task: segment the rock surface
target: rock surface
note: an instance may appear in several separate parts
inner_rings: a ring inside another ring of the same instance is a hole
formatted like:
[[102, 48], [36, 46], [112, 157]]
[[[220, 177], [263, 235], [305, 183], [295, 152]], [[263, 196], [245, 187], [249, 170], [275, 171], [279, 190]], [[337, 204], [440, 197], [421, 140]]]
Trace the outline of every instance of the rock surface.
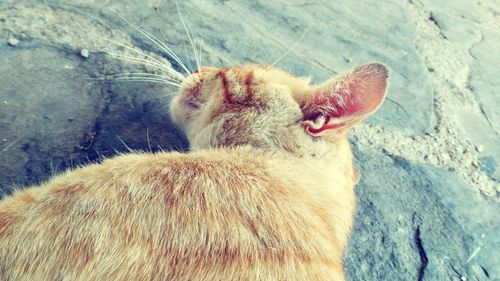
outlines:
[[[297, 75], [313, 76], [313, 82], [320, 82], [343, 70], [360, 63], [379, 61], [386, 63], [392, 70], [389, 98], [377, 114], [353, 132], [357, 160], [363, 176], [357, 188], [359, 200], [355, 229], [345, 261], [350, 280], [500, 280], [499, 233], [499, 172], [496, 165], [500, 160], [498, 75], [499, 56], [494, 51], [500, 43], [499, 5], [487, 0], [466, 4], [427, 0], [403, 2], [374, 0], [329, 2], [285, 1], [222, 1], [179, 1], [179, 6], [202, 55], [202, 64], [220, 66], [251, 62], [272, 63]], [[175, 93], [175, 87], [145, 82], [107, 82], [92, 79], [114, 74], [139, 72], [160, 73], [171, 68], [181, 71], [180, 66], [113, 11], [117, 12], [167, 43], [170, 48], [192, 67], [196, 64], [174, 1], [83, 1], [79, 0], [41, 1], [0, 1], [0, 193], [9, 193], [12, 187], [35, 184], [67, 168], [131, 149], [154, 150], [187, 150], [186, 140], [168, 119], [169, 96]], [[162, 64], [162, 68], [130, 62], [152, 58]], [[127, 61], [115, 59], [105, 53], [129, 57]], [[141, 54], [123, 45], [144, 50]]]
[[500, 262], [498, 251], [500, 247], [498, 214], [500, 213], [500, 205], [496, 202], [484, 198], [479, 192], [464, 184], [454, 176], [440, 169], [412, 163], [398, 156], [382, 154], [371, 149], [358, 147], [355, 152], [360, 168], [364, 173], [357, 187], [358, 205], [354, 235], [350, 242], [350, 250], [346, 255], [345, 260], [351, 280], [500, 280], [500, 270], [497, 266]]
[[[498, 1], [481, 1], [472, 6], [466, 2], [458, 2], [453, 5], [445, 5], [446, 1], [436, 1], [424, 0], [425, 8], [430, 11], [434, 23], [439, 29], [442, 37], [456, 44], [463, 46], [459, 51], [468, 61], [457, 68], [457, 73], [462, 72], [466, 73], [465, 79], [457, 83], [458, 78], [450, 81], [455, 84], [464, 83], [467, 88], [474, 96], [481, 114], [474, 114], [474, 110], [470, 103], [457, 114], [461, 115], [461, 124], [470, 138], [477, 143], [483, 144], [486, 148], [485, 155], [493, 155], [496, 159], [500, 159], [499, 143], [500, 129], [500, 105], [497, 91], [500, 87], [500, 78], [498, 74], [498, 65], [500, 65], [500, 52], [492, 52], [500, 43], [500, 21], [498, 17], [499, 7]], [[496, 180], [500, 180], [500, 171], [495, 171], [494, 176]]]

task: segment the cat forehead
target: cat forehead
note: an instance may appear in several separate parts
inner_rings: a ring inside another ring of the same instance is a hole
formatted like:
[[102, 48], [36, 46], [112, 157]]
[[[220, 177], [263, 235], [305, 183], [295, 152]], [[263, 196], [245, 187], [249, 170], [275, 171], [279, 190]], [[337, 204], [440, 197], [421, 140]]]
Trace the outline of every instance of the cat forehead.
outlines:
[[226, 104], [232, 104], [236, 103], [249, 105], [254, 101], [261, 101], [259, 102], [274, 100], [285, 95], [287, 99], [291, 97], [290, 94], [296, 91], [302, 91], [307, 87], [308, 81], [293, 76], [281, 70], [265, 65], [247, 65], [240, 67], [223, 68], [216, 71], [216, 73], [212, 73], [212, 77], [220, 81], [219, 85], [224, 97]]
[[255, 83], [272, 83], [287, 84], [291, 86], [299, 85], [304, 86], [309, 83], [309, 78], [296, 77], [282, 70], [263, 64], [249, 64], [242, 66], [237, 66], [221, 68], [207, 67], [203, 67], [197, 72], [202, 78], [209, 79], [226, 79], [230, 80], [234, 83], [244, 84]]

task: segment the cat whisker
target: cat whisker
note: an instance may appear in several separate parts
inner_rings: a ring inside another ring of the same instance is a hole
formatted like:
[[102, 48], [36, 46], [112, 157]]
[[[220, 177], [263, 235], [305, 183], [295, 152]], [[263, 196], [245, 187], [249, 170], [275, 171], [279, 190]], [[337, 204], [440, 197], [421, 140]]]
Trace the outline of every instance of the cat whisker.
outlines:
[[281, 56], [275, 61], [271, 64], [270, 65], [271, 67], [278, 63], [280, 61], [289, 54], [289, 53], [293, 51], [293, 50], [298, 44], [302, 39], [306, 33], [307, 29], [303, 31], [303, 32], [299, 38], [294, 44], [291, 48], [290, 48]]
[[185, 85], [189, 87], [194, 87], [196, 85], [195, 76], [196, 75], [191, 75], [187, 77], [184, 77], [184, 79], [182, 79], [181, 83], [187, 84]]
[[201, 66], [201, 61], [199, 57], [199, 54], [198, 47], [201, 48], [201, 46], [198, 46], [197, 41], [199, 44], [199, 40], [196, 40], [192, 34], [193, 34], [193, 32], [189, 23], [186, 23], [186, 25], [192, 38], [193, 38], [193, 41], [195, 48], [194, 47], [195, 52], [194, 57], [195, 55], [195, 59], [197, 59], [197, 64], [199, 69]]
[[149, 151], [150, 152], [152, 152], [151, 144], [149, 134], [149, 128], [146, 128], [146, 135]]
[[146, 78], [140, 77], [124, 77], [112, 78], [114, 77], [103, 80], [104, 81], [110, 81], [108, 82], [118, 81], [129, 82], [127, 81], [134, 82], [150, 82], [162, 84], [176, 86], [174, 87], [180, 88], [180, 84], [168, 81], [166, 81], [162, 79]]
[[184, 83], [189, 87], [194, 87], [196, 84], [195, 78], [193, 77], [189, 77], [185, 79], [184, 80], [183, 84]]
[[108, 55], [114, 58], [115, 58], [134, 63], [142, 64], [148, 66], [155, 67], [164, 71], [168, 74], [169, 74], [171, 78], [176, 80], [177, 81], [181, 81], [184, 77], [180, 74], [171, 68], [170, 67], [166, 67], [164, 66], [166, 65], [155, 62], [144, 59], [137, 58], [114, 53], [107, 52], [107, 56]]
[[171, 93], [160, 95], [156, 97], [152, 97], [151, 100], [165, 100], [163, 99], [168, 98], [176, 95], [178, 93], [173, 92]]
[[188, 29], [180, 11], [178, 3], [178, 0], [176, 0], [176, 5], [177, 11], [181, 20], [181, 22], [187, 34], [191, 44], [194, 54], [198, 69], [199, 67], [200, 69], [200, 63], [197, 57], [197, 53], [196, 49], [194, 45], [193, 39]]
[[188, 62], [189, 67], [191, 71], [192, 72], [193, 72], [193, 68], [191, 64], [191, 60], [190, 62], [189, 57], [186, 44], [184, 42], [185, 55]]
[[141, 50], [137, 48], [131, 47], [125, 44], [112, 40], [108, 38], [102, 37], [98, 35], [94, 35], [100, 39], [122, 47], [132, 51], [138, 54], [140, 54], [148, 58], [149, 58], [158, 63], [167, 66], [165, 67], [169, 67], [169, 65], [163, 62], [162, 62]]
[[[186, 23], [187, 30], [186, 31], [188, 34], [189, 35], [191, 36], [193, 49], [195, 61], [197, 65], [198, 69], [201, 65], [199, 62], [198, 57], [197, 40], [192, 36], [193, 32], [189, 24], [190, 23]], [[178, 6], [177, 8], [179, 13], [180, 13]], [[181, 15], [181, 19], [183, 19], [182, 17]]]
[[132, 153], [136, 151], [134, 150], [127, 145], [120, 136], [116, 135], [116, 136], [120, 141], [126, 148], [130, 153]]
[[1, 154], [7, 151], [17, 143], [21, 140], [21, 137], [20, 137], [16, 139], [10, 143], [3, 149], [0, 151], [0, 155]]
[[[131, 47], [122, 43], [117, 42], [107, 38], [101, 37], [97, 35], [96, 36], [101, 39], [109, 42], [118, 46], [120, 46], [134, 52], [138, 54], [140, 54], [152, 60], [160, 65], [162, 65], [166, 68], [170, 68], [170, 65], [166, 64], [165, 62], [161, 62], [161, 61], [147, 54], [139, 49]], [[181, 78], [185, 78], [182, 74], [175, 72], [175, 75]], [[117, 55], [125, 58], [128, 56], [121, 55]], [[137, 58], [137, 60], [142, 60], [139, 58]], [[172, 68], [172, 73], [174, 73], [174, 71]], [[107, 52], [105, 53], [109, 53], [111, 52]], [[131, 58], [134, 59], [136, 58]]]
[[[187, 63], [185, 65], [188, 69], [190, 72], [190, 74], [193, 73], [194, 69], [192, 64], [191, 63], [190, 57], [187, 50], [187, 46], [185, 42], [183, 42], [184, 48], [184, 58]], [[163, 38], [167, 38], [163, 29], [161, 31], [160, 29], [160, 34], [161, 34]]]
[[154, 82], [163, 84], [172, 85], [178, 87], [180, 87], [180, 84], [168, 81], [161, 79], [150, 78], [140, 77], [120, 77], [114, 78], [112, 77], [105, 80], [106, 81], [122, 81], [141, 82]]
[[128, 73], [122, 73], [107, 75], [103, 77], [95, 78], [89, 78], [92, 80], [102, 80], [116, 78], [150, 78], [159, 79], [170, 82], [179, 84], [182, 82], [173, 79], [170, 77], [158, 74], [146, 73], [140, 73], [130, 72]]
[[171, 85], [173, 86], [180, 87], [180, 84], [168, 81], [161, 79], [150, 78], [138, 77], [120, 77], [116, 78], [110, 77], [112, 78], [91, 78], [90, 80], [102, 81], [113, 82], [149, 82], [163, 84]]
[[203, 48], [202, 50], [203, 45], [203, 41], [204, 40], [200, 39], [200, 43], [199, 54], [199, 58], [200, 66], [202, 66], [202, 52]]
[[115, 11], [115, 12], [119, 17], [130, 25], [144, 36], [147, 38], [157, 46], [178, 63], [181, 68], [189, 75], [190, 73], [189, 71], [184, 64], [180, 59], [165, 43], [158, 39], [150, 33], [139, 27]]
[[175, 79], [171, 77], [163, 75], [150, 73], [132, 72], [128, 72], [130, 73], [122, 73], [114, 74], [106, 76], [108, 78], [122, 78], [135, 77], [154, 78], [160, 79], [171, 82], [180, 84], [181, 81]]

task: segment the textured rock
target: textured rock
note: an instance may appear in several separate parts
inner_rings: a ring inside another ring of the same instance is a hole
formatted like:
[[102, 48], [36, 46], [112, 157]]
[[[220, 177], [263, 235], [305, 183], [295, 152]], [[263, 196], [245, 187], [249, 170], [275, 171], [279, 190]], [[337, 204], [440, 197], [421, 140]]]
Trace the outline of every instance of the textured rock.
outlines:
[[0, 49], [0, 77], [2, 77], [2, 88], [0, 95], [0, 181], [4, 192], [9, 192], [11, 186], [35, 184], [48, 178], [53, 174], [86, 162], [95, 160], [102, 156], [109, 156], [128, 149], [157, 150], [161, 148], [169, 150], [187, 148], [186, 142], [168, 119], [168, 97], [160, 97], [158, 93], [164, 93], [165, 89], [154, 84], [125, 82], [121, 84], [97, 82], [88, 79], [94, 75], [104, 76], [107, 70], [119, 68], [123, 71], [132, 72], [133, 70], [123, 65], [116, 66], [113, 61], [108, 62], [102, 55], [95, 55], [95, 59], [83, 59], [72, 51], [40, 45], [35, 42], [21, 42], [19, 48], [5, 47]]
[[[500, 86], [500, 77], [498, 73], [498, 65], [500, 65], [500, 53], [491, 51], [498, 48], [500, 40], [500, 20], [498, 16], [500, 10], [498, 2], [486, 0], [474, 3], [455, 1], [452, 6], [446, 1], [421, 0], [422, 4], [431, 12], [432, 20], [439, 29], [443, 37], [451, 42], [460, 46], [457, 51], [469, 57], [470, 61], [467, 65], [467, 87], [473, 94], [480, 110], [479, 114], [466, 109], [469, 105], [458, 112], [461, 127], [466, 131], [473, 142], [484, 146], [485, 150], [482, 156], [490, 156], [500, 161], [499, 139], [500, 135], [500, 105], [498, 93]], [[500, 171], [490, 175], [498, 181], [500, 177]], [[457, 81], [449, 81], [455, 83]]]
[[496, 160], [493, 157], [489, 156], [485, 156], [487, 157], [483, 157], [479, 158], [480, 165], [480, 169], [490, 176], [494, 175], [497, 169], [497, 164]]
[[89, 78], [82, 69], [80, 59], [60, 49], [36, 47], [31, 43], [23, 41], [15, 48], [7, 47], [0, 48], [0, 74], [1, 80], [0, 109], [0, 167], [1, 173], [0, 177], [2, 185], [16, 185], [34, 182], [44, 179], [57, 170], [67, 168], [78, 156], [78, 148], [85, 133], [91, 131], [99, 109], [99, 92], [85, 79]]
[[351, 280], [459, 280], [464, 277], [468, 280], [500, 280], [500, 270], [497, 266], [500, 262], [498, 233], [500, 233], [500, 225], [498, 221], [499, 205], [484, 198], [474, 189], [463, 184], [450, 173], [429, 166], [417, 165], [398, 157], [392, 157], [367, 149], [356, 149], [356, 158], [362, 174], [361, 181], [357, 187], [358, 201], [355, 230], [345, 260]]
[[[498, 90], [500, 87], [500, 77], [498, 74], [498, 65], [500, 65], [500, 53], [491, 51], [499, 46], [500, 38], [500, 32], [497, 28], [496, 30], [485, 30], [482, 34], [482, 40], [478, 43], [471, 47], [470, 52], [474, 59], [474, 64], [470, 79], [470, 83], [471, 89], [474, 93], [483, 114], [481, 121], [486, 128], [482, 130], [478, 130], [476, 124], [474, 129], [469, 130], [471, 135], [476, 135], [475, 138], [481, 138], [481, 141], [486, 148], [484, 155], [490, 154], [498, 161], [500, 161], [500, 151], [499, 147], [500, 131], [500, 100]], [[498, 181], [500, 178], [500, 172], [497, 171], [494, 175]]]

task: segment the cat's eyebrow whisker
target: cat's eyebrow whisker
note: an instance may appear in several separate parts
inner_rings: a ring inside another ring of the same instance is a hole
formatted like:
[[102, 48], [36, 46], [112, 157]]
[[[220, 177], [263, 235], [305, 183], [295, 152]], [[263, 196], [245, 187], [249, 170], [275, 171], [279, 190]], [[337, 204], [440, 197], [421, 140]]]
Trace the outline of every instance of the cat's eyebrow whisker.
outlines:
[[199, 69], [200, 67], [198, 58], [197, 54], [198, 54], [197, 44], [197, 40], [195, 39], [193, 39], [194, 49], [193, 47], [194, 56], [196, 64], [196, 69]]
[[163, 64], [162, 64], [144, 59], [137, 58], [114, 53], [107, 52], [107, 55], [111, 56], [111, 57], [119, 59], [130, 62], [137, 63], [149, 66], [158, 68], [164, 71], [168, 74], [171, 75], [170, 77], [175, 80], [180, 82], [180, 81], [185, 78], [180, 74], [174, 70], [169, 67], [167, 67]]
[[199, 56], [199, 49], [201, 49], [200, 40], [197, 39], [192, 36], [193, 32], [188, 22], [187, 24], [186, 24], [190, 34], [191, 34], [195, 48], [194, 47], [195, 55], [194, 53], [195, 58], [197, 61], [198, 69], [202, 66], [201, 62], [201, 58]]
[[188, 62], [189, 67], [191, 71], [192, 72], [193, 72], [193, 68], [191, 64], [191, 60], [190, 62], [189, 57], [186, 44], [184, 42], [185, 55]]
[[188, 29], [180, 11], [178, 3], [178, 0], [176, 0], [176, 5], [177, 11], [179, 15], [181, 22], [187, 34], [191, 44], [194, 54], [198, 69], [200, 68], [200, 64], [198, 59], [197, 56], [197, 52], [193, 42], [193, 39]]
[[307, 29], [305, 29], [299, 38], [294, 44], [291, 48], [290, 48], [281, 56], [275, 61], [271, 64], [270, 65], [270, 66], [274, 66], [276, 64], [289, 54], [289, 53], [293, 51], [293, 50], [298, 44], [302, 39], [306, 33]]
[[[189, 72], [189, 74], [193, 73], [194, 70], [190, 60], [189, 57], [187, 50], [187, 47], [185, 42], [183, 42], [184, 48], [184, 58], [186, 62], [187, 60], [187, 64], [185, 63], [186, 68], [188, 68]], [[160, 31], [161, 35], [165, 38], [167, 37], [163, 29], [161, 30]], [[180, 61], [180, 58], [179, 59]]]
[[139, 27], [115, 11], [115, 12], [119, 17], [130, 25], [144, 36], [147, 38], [167, 54], [178, 63], [180, 67], [182, 67], [185, 72], [189, 75], [190, 73], [189, 71], [184, 64], [179, 58], [165, 43], [158, 39], [150, 33]]
[[203, 48], [202, 50], [203, 45], [203, 41], [204, 40], [200, 39], [200, 43], [199, 54], [199, 62], [201, 67], [202, 65], [202, 52]]

